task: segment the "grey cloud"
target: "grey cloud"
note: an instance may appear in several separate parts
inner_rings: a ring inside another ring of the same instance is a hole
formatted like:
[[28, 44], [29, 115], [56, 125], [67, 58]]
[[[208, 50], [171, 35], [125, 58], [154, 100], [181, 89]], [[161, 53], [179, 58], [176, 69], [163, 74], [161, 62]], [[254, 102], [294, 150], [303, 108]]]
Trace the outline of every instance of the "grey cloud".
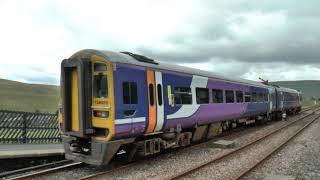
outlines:
[[[154, 44], [137, 47], [136, 51], [162, 61], [187, 63], [198, 62], [207, 62], [212, 58], [218, 58], [226, 61], [235, 60], [243, 62], [257, 63], [266, 62], [270, 63], [275, 62], [284, 62], [294, 64], [306, 64], [304, 63], [318, 64], [320, 60], [320, 25], [318, 21], [320, 13], [317, 9], [320, 4], [317, 0], [308, 3], [298, 0], [296, 4], [291, 1], [277, 1], [243, 1], [232, 3], [219, 3], [208, 1], [204, 4], [203, 10], [210, 12], [190, 22], [193, 26], [194, 33], [190, 34], [181, 33], [177, 30], [170, 36], [161, 43], [168, 44], [168, 48], [157, 48]], [[281, 13], [286, 18], [283, 26], [272, 29], [265, 29], [258, 31], [247, 37], [236, 36], [229, 28], [231, 22], [240, 28], [245, 26], [246, 20], [239, 17], [230, 22], [229, 16], [255, 11], [265, 13]], [[222, 13], [223, 16], [217, 14]]]

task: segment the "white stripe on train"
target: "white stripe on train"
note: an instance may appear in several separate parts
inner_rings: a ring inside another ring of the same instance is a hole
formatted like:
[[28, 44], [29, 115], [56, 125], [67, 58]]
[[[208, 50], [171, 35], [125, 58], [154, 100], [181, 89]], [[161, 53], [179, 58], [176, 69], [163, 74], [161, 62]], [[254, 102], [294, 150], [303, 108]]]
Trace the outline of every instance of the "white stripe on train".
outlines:
[[[196, 96], [193, 95], [192, 98], [192, 104], [188, 105], [182, 105], [180, 109], [176, 112], [172, 114], [168, 115], [167, 114], [167, 119], [181, 118], [188, 117], [192, 115], [197, 111], [200, 106], [199, 104], [196, 104]], [[194, 75], [190, 86], [192, 94], [196, 94], [195, 89], [196, 87], [205, 88], [207, 87], [208, 78], [207, 77], [197, 76]]]
[[132, 123], [144, 122], [146, 121], [146, 117], [136, 117], [138, 118], [133, 118], [117, 119], [115, 121], [115, 125], [129, 124]]
[[158, 93], [158, 85], [160, 85], [161, 89], [161, 99], [162, 103], [160, 106], [159, 101], [159, 99], [158, 98], [157, 104], [157, 117], [156, 126], [154, 130], [154, 132], [160, 131], [162, 129], [164, 122], [164, 111], [163, 90], [162, 77], [162, 73], [158, 71], [155, 71], [155, 75], [156, 87], [155, 86], [157, 97], [159, 97]]

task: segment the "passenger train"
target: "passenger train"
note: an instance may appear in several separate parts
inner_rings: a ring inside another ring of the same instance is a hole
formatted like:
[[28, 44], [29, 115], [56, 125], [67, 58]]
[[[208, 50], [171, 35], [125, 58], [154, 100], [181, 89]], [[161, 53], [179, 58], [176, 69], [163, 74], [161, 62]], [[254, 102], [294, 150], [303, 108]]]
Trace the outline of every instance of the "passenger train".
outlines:
[[241, 79], [227, 77], [205, 71], [174, 65], [159, 62], [141, 55], [125, 52], [119, 53], [115, 52], [89, 49], [79, 51], [69, 58], [62, 61], [61, 68], [61, 99], [62, 105], [59, 111], [59, 125], [66, 158], [95, 165], [106, 165], [120, 151], [124, 150], [128, 160], [137, 155], [144, 156], [152, 155], [171, 148], [186, 146], [191, 143], [211, 138], [230, 128], [249, 123], [263, 123], [272, 119], [278, 119], [290, 114], [298, 113], [301, 109], [301, 93], [292, 89], [267, 85], [258, 82]]

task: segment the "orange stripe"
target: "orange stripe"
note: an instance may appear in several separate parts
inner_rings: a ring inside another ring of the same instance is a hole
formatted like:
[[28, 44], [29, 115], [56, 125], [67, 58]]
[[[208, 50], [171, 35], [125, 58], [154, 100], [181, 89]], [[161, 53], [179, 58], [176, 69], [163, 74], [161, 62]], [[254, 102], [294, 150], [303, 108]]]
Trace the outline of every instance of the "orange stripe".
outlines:
[[150, 102], [149, 85], [152, 84], [153, 84], [154, 90], [155, 92], [155, 82], [154, 71], [150, 70], [147, 70], [147, 76], [148, 88], [147, 86], [148, 94], [149, 112], [149, 121], [147, 131], [147, 133], [152, 133], [154, 131], [156, 124], [156, 100], [155, 93], [152, 94], [152, 95], [154, 98], [154, 102], [153, 106], [150, 106]]

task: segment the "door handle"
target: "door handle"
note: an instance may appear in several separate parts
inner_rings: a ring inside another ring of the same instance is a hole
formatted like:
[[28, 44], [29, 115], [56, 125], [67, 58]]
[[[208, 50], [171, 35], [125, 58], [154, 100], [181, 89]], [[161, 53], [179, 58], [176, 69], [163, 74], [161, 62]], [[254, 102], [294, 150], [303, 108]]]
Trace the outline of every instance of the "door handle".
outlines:
[[136, 110], [124, 110], [123, 112], [124, 116], [129, 117], [133, 116], [135, 114]]

